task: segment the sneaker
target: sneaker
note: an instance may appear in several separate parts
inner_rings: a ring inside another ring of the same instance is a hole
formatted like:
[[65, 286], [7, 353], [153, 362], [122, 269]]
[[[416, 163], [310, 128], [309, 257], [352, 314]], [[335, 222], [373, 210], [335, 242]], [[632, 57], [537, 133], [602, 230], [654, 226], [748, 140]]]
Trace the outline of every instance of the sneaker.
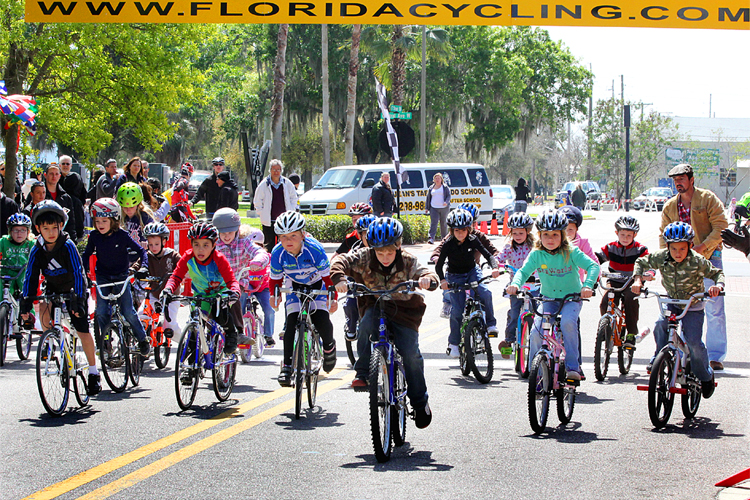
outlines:
[[291, 386], [292, 368], [290, 365], [284, 365], [281, 369], [278, 379], [279, 384], [283, 387], [287, 387]]
[[623, 344], [624, 347], [631, 348], [635, 347], [636, 340], [636, 336], [633, 334], [627, 334], [625, 340]]
[[709, 399], [713, 395], [715, 388], [715, 379], [712, 375], [712, 379], [710, 381], [706, 381], [701, 383], [702, 395], [704, 399]]
[[450, 303], [448, 302], [443, 302], [442, 309], [440, 315], [441, 318], [444, 318], [449, 319], [450, 317], [452, 307]]
[[173, 329], [169, 328], [165, 328], [163, 333], [165, 337], [170, 339], [173, 338], [174, 334], [174, 333]]
[[284, 339], [284, 331], [282, 330], [279, 334], [279, 338], [282, 342]]
[[184, 385], [191, 385], [193, 382], [193, 369], [191, 368], [187, 368], [181, 373], [180, 378], [180, 382]]
[[458, 358], [459, 356], [459, 350], [458, 346], [450, 344], [449, 343], [446, 353], [449, 357], [454, 358]]
[[331, 348], [327, 350], [324, 350], [323, 355], [324, 353], [323, 360], [323, 370], [328, 373], [335, 367], [337, 359], [336, 350], [335, 340]]
[[228, 356], [233, 354], [237, 351], [238, 341], [237, 334], [233, 335], [227, 334], [225, 342], [223, 349], [224, 354]]
[[265, 342], [267, 347], [271, 347], [275, 346], [276, 343], [272, 336], [267, 336], [263, 338], [265, 338]]
[[580, 376], [580, 380], [583, 381], [587, 380], [586, 379], [586, 377], [581, 367], [579, 367], [579, 371], [578, 372]]
[[101, 392], [102, 388], [101, 383], [101, 378], [100, 374], [88, 374], [87, 394], [90, 396], [94, 396]]
[[432, 239], [428, 239], [428, 244], [434, 244], [434, 240]]
[[352, 382], [351, 386], [354, 390], [356, 392], [363, 392], [367, 391], [368, 387], [368, 383], [366, 379], [359, 378], [355, 378]]
[[578, 371], [572, 370], [567, 370], [566, 375], [566, 379], [575, 382], [580, 382], [582, 378], [580, 373]]
[[502, 358], [505, 359], [510, 359], [510, 356], [512, 352], [512, 344], [511, 342], [507, 340], [503, 340], [498, 344], [498, 348], [501, 353]]
[[488, 337], [491, 338], [497, 338], [498, 336], [498, 330], [497, 326], [489, 326], [487, 329]]
[[714, 370], [720, 370], [718, 371], [724, 370], [724, 366], [722, 362], [718, 361], [710, 361], [710, 367]]
[[432, 415], [431, 410], [428, 403], [423, 408], [415, 410], [415, 424], [417, 428], [422, 429], [427, 428], [430, 424], [432, 419]]
[[654, 363], [650, 361], [647, 365], [646, 368], [647, 374], [651, 374], [653, 364]]
[[349, 331], [345, 329], [345, 339], [350, 342], [356, 341], [357, 337], [357, 333], [356, 330], [353, 332], [349, 332]]
[[149, 340], [146, 339], [138, 342], [139, 350], [141, 356], [147, 358], [150, 354], [151, 348]]
[[256, 341], [253, 338], [243, 334], [244, 335], [239, 335], [238, 340], [238, 344], [241, 345], [250, 345], [250, 346], [254, 345]]

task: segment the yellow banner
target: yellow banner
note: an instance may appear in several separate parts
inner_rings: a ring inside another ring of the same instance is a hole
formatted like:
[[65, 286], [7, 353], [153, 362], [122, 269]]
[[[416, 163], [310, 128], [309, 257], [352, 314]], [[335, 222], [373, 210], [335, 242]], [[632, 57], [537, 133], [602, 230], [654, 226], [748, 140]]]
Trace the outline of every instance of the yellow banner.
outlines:
[[750, 2], [746, 0], [627, 0], [573, 1], [513, 0], [509, 1], [487, 0], [400, 0], [391, 2], [380, 0], [325, 1], [260, 0], [26, 0], [26, 22], [153, 23], [286, 23], [309, 24], [356, 24], [501, 25], [636, 27], [713, 29], [750, 29]]

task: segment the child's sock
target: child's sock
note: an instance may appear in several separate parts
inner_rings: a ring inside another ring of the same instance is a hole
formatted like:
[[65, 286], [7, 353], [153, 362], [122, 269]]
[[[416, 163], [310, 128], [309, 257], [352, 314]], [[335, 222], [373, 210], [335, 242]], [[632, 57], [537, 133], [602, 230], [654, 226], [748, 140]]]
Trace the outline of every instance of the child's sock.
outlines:
[[97, 366], [96, 367], [96, 364], [89, 366], [89, 374], [94, 375], [98, 375], [99, 373]]

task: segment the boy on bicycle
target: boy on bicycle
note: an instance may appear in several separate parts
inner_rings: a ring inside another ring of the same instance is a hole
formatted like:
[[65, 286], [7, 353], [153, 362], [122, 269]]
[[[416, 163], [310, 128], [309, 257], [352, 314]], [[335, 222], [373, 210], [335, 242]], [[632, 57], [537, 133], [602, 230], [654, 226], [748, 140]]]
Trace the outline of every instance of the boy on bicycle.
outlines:
[[[45, 200], [37, 204], [33, 212], [33, 222], [40, 235], [30, 253], [23, 288], [23, 300], [19, 303], [22, 320], [27, 321], [38, 289], [40, 272], [45, 277], [47, 293], [61, 294], [74, 292], [76, 297], [65, 302], [70, 315], [70, 321], [77, 333], [89, 364], [89, 371], [87, 393], [91, 396], [98, 394], [101, 390], [100, 376], [96, 364], [95, 346], [93, 338], [89, 331], [86, 280], [80, 256], [74, 243], [62, 229], [68, 221], [68, 215], [59, 204], [52, 200]], [[39, 307], [42, 327], [45, 331], [52, 326], [49, 305], [43, 302]]]
[[[418, 280], [421, 289], [435, 289], [439, 282], [436, 274], [419, 264], [417, 258], [401, 249], [403, 226], [398, 220], [381, 216], [369, 225], [366, 238], [369, 246], [338, 257], [332, 265], [332, 278], [338, 291], [344, 294], [347, 290], [346, 277], [351, 276], [355, 282], [363, 284], [373, 290], [388, 290], [407, 280]], [[408, 396], [415, 413], [415, 423], [418, 428], [425, 428], [430, 424], [432, 417], [424, 374], [424, 362], [418, 345], [418, 330], [426, 309], [423, 297], [417, 294], [402, 295], [397, 293], [386, 304], [385, 311], [396, 347], [403, 358]], [[366, 390], [370, 359], [370, 350], [367, 343], [378, 336], [378, 313], [375, 297], [361, 297], [358, 301], [361, 318], [359, 325], [359, 357], [355, 365], [356, 376], [351, 386], [356, 390]]]
[[[691, 226], [683, 222], [673, 222], [666, 226], [663, 235], [667, 248], [639, 258], [636, 262], [633, 273], [634, 279], [631, 289], [634, 294], [640, 295], [644, 271], [654, 269], [662, 272], [662, 284], [670, 298], [684, 300], [688, 299], [694, 294], [705, 291], [703, 278], [712, 279], [716, 283], [707, 290], [711, 297], [717, 297], [724, 288], [724, 275], [722, 270], [715, 267], [706, 259], [692, 249], [695, 235]], [[715, 388], [713, 371], [710, 367], [706, 348], [702, 340], [702, 333], [704, 320], [703, 301], [691, 305], [685, 316], [681, 319], [683, 336], [690, 349], [691, 369], [702, 383], [702, 393], [704, 398], [710, 398]], [[649, 373], [655, 357], [668, 342], [667, 333], [668, 318], [662, 316], [657, 320], [654, 330], [654, 335], [657, 350], [646, 368]], [[668, 309], [676, 314], [681, 312], [680, 307], [670, 304]]]
[[[159, 283], [151, 283], [150, 298], [151, 304], [156, 304], [166, 284], [168, 277], [172, 275], [181, 256], [173, 249], [164, 246], [171, 232], [163, 222], [150, 222], [143, 229], [143, 233], [147, 240], [148, 252], [148, 273], [150, 277], [162, 279]], [[179, 325], [177, 319], [180, 304], [176, 301], [168, 305], [168, 315], [171, 321], [167, 321], [166, 316], [162, 315], [161, 319], [164, 329], [164, 336], [172, 339], [175, 331], [179, 331]], [[141, 317], [145, 304], [145, 300], [138, 312]], [[157, 314], [163, 305], [153, 306]]]
[[[27, 264], [30, 252], [34, 245], [34, 241], [29, 239], [31, 220], [26, 214], [21, 213], [17, 213], [10, 216], [7, 220], [7, 226], [9, 234], [0, 238], [0, 265], [21, 268]], [[24, 273], [19, 273], [18, 277], [10, 283], [10, 293], [14, 295], [22, 290], [24, 279]]]
[[[316, 239], [304, 233], [305, 221], [302, 215], [294, 211], [283, 212], [276, 220], [274, 230], [279, 239], [271, 254], [270, 288], [271, 292], [271, 306], [276, 310], [280, 304], [279, 289], [285, 279], [291, 280], [292, 289], [298, 289], [300, 285], [315, 289], [329, 289], [333, 286], [330, 275], [330, 263], [323, 247]], [[323, 370], [329, 373], [336, 365], [336, 343], [333, 337], [333, 327], [328, 312], [334, 313], [337, 308], [336, 295], [328, 306], [326, 297], [317, 296], [311, 310], [310, 317], [323, 343]], [[288, 293], [286, 299], [286, 308], [287, 316], [284, 337], [284, 357], [278, 381], [280, 385], [285, 387], [291, 384], [292, 369], [291, 365], [297, 324], [301, 305], [299, 297], [293, 293]]]
[[[609, 261], [609, 273], [619, 273], [626, 278], [622, 280], [608, 280], [613, 288], [621, 288], [632, 274], [636, 260], [641, 257], [648, 254], [648, 249], [636, 241], [635, 238], [640, 228], [638, 221], [633, 216], [621, 216], [615, 223], [617, 239], [601, 248], [601, 252], [596, 253], [600, 264]], [[628, 288], [622, 292], [616, 293], [615, 303], [622, 300], [627, 332], [624, 343], [625, 347], [634, 347], [636, 337], [638, 333], [639, 301], [635, 299], [636, 295]], [[603, 316], [609, 307], [609, 297], [605, 292], [600, 305], [600, 311]]]

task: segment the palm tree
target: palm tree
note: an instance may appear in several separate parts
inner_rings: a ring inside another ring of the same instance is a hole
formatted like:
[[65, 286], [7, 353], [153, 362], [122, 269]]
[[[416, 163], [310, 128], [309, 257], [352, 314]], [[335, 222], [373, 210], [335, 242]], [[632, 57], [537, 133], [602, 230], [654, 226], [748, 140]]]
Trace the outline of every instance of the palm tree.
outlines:
[[324, 166], [324, 170], [330, 169], [330, 147], [329, 124], [329, 78], [328, 55], [328, 26], [324, 24], [321, 27], [322, 59], [322, 73], [321, 77], [322, 81], [322, 139]]
[[361, 24], [354, 24], [352, 31], [352, 38], [350, 56], [348, 77], [347, 96], [346, 122], [345, 131], [345, 164], [350, 166], [353, 162], [354, 132], [356, 112], [357, 80], [359, 65], [359, 52], [361, 32]]
[[273, 140], [271, 152], [274, 159], [281, 159], [282, 140], [282, 126], [283, 104], [286, 73], [286, 52], [289, 24], [280, 24], [277, 41], [277, 51], [274, 69], [273, 96], [273, 102], [271, 115]]

